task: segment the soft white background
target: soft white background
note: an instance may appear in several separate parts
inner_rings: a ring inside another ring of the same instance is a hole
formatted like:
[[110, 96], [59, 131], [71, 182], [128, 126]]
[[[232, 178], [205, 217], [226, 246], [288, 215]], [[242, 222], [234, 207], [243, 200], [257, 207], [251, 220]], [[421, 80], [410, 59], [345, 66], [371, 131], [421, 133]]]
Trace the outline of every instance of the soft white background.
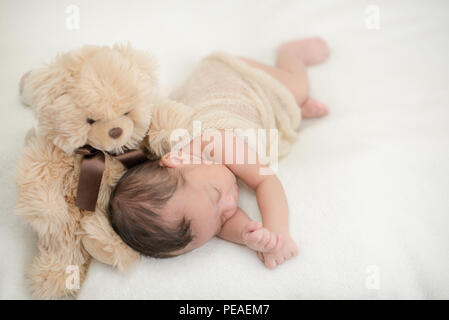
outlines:
[[[195, 299], [244, 298], [290, 299], [301, 298], [449, 298], [449, 66], [449, 1], [286, 1], [193, 1], [1, 1], [0, 6], [0, 276], [0, 298], [30, 298], [22, 276], [35, 250], [36, 236], [11, 212], [16, 197], [12, 180], [15, 162], [19, 156], [26, 131], [35, 124], [31, 111], [20, 104], [17, 83], [24, 72], [49, 60], [58, 52], [69, 50], [85, 44], [110, 44], [130, 41], [134, 47], [151, 51], [159, 62], [163, 90], [173, 88], [183, 80], [201, 57], [215, 50], [224, 50], [272, 64], [276, 46], [289, 39], [319, 35], [328, 41], [332, 56], [327, 63], [309, 69], [313, 96], [329, 104], [332, 113], [324, 119], [304, 121], [298, 140], [289, 156], [281, 162], [278, 174], [285, 187], [290, 206], [291, 231], [300, 245], [300, 255], [274, 271], [267, 270], [251, 251], [216, 238], [192, 253], [170, 260], [143, 259], [128, 275], [122, 275], [109, 267], [94, 261], [79, 297], [84, 299], [107, 298]], [[260, 219], [254, 195], [242, 186], [240, 205], [255, 219]], [[372, 30], [365, 27], [367, 5], [376, 5], [380, 10], [380, 30]], [[80, 30], [66, 29], [67, 8], [72, 3], [80, 8]], [[378, 288], [370, 286], [372, 279], [378, 280]]]

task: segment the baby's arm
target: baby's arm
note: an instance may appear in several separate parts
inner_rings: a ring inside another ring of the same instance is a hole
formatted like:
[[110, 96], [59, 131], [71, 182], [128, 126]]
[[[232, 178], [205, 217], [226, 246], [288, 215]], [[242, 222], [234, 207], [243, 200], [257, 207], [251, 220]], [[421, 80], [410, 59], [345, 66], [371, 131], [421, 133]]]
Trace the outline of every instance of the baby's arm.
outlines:
[[251, 220], [245, 212], [241, 208], [237, 208], [237, 211], [223, 225], [217, 236], [225, 240], [244, 245], [251, 249], [260, 252], [270, 252], [276, 250], [279, 243], [279, 236], [273, 232], [265, 228], [263, 228], [260, 222]]
[[[263, 171], [268, 172], [269, 168], [260, 164], [257, 156], [254, 151], [245, 143], [244, 145], [245, 159], [257, 159], [255, 164], [247, 164], [249, 163], [240, 164], [236, 161], [232, 161], [230, 164], [226, 163], [227, 167], [238, 177], [256, 192], [257, 201], [262, 217], [264, 227], [274, 232], [280, 236], [276, 249], [269, 252], [259, 253], [259, 258], [267, 267], [272, 269], [294, 256], [299, 252], [295, 242], [290, 235], [288, 221], [288, 205], [284, 190], [280, 181], [274, 173], [267, 175], [259, 174]], [[223, 153], [222, 158], [231, 150], [226, 150], [227, 146], [223, 146]], [[236, 141], [234, 141], [234, 149], [232, 154], [235, 155], [235, 151]]]
[[[201, 154], [196, 154], [195, 149], [193, 153], [200, 158], [224, 164], [239, 178], [255, 191], [259, 208], [261, 213], [264, 227], [274, 232], [280, 236], [279, 242], [276, 246], [276, 251], [259, 254], [259, 258], [264, 262], [267, 267], [274, 268], [281, 263], [297, 254], [298, 250], [294, 240], [290, 237], [288, 225], [288, 206], [286, 197], [282, 186], [279, 180], [274, 173], [262, 175], [261, 172], [267, 173], [270, 168], [261, 164], [255, 151], [250, 148], [242, 139], [232, 135], [232, 143], [227, 143], [226, 135], [224, 130], [217, 130], [221, 133], [220, 142], [218, 145], [210, 142], [209, 137], [198, 137], [194, 140], [200, 139], [201, 146], [200, 150]], [[238, 238], [234, 232], [238, 232], [238, 227], [229, 229], [232, 238], [238, 240]], [[244, 154], [237, 154], [240, 149], [242, 143]], [[255, 163], [250, 164], [248, 159], [255, 159]], [[242, 220], [237, 220], [238, 216], [236, 216], [235, 224]], [[244, 155], [245, 161], [237, 161], [237, 159], [241, 160]], [[193, 140], [190, 146], [193, 146]], [[221, 148], [216, 146], [221, 145]]]

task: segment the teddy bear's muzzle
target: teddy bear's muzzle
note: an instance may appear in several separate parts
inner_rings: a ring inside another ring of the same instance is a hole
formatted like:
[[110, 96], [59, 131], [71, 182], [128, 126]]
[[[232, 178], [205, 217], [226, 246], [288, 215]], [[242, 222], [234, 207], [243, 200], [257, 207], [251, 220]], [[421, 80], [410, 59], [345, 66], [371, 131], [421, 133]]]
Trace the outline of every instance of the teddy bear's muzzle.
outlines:
[[108, 133], [111, 138], [116, 139], [117, 139], [122, 135], [123, 131], [121, 128], [117, 127], [110, 129]]

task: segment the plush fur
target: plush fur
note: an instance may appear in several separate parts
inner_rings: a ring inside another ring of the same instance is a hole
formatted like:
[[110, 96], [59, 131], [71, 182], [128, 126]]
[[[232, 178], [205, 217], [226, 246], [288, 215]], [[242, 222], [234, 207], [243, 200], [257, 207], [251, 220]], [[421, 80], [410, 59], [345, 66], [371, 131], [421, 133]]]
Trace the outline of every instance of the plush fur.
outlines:
[[[37, 130], [28, 132], [24, 150], [17, 168], [16, 180], [18, 195], [15, 211], [38, 233], [38, 250], [29, 267], [27, 276], [34, 298], [52, 298], [77, 295], [78, 289], [65, 285], [72, 273], [67, 267], [74, 266], [79, 269], [80, 284], [86, 276], [91, 256], [103, 262], [125, 270], [139, 258], [139, 254], [125, 245], [112, 229], [105, 214], [110, 192], [125, 170], [124, 165], [106, 153], [105, 169], [95, 212], [82, 211], [74, 205], [82, 156], [73, 153], [76, 148], [88, 144], [100, 150], [118, 154], [126, 147], [131, 149], [140, 147], [151, 121], [151, 112], [156, 84], [155, 63], [148, 54], [134, 50], [128, 45], [111, 47], [88, 46], [57, 56], [52, 63], [40, 69], [32, 71], [24, 76], [20, 85], [21, 94], [24, 102], [32, 107], [38, 120]], [[110, 129], [118, 127], [123, 131], [119, 138], [111, 138], [108, 133]], [[92, 124], [87, 123], [88, 117], [97, 121]]]

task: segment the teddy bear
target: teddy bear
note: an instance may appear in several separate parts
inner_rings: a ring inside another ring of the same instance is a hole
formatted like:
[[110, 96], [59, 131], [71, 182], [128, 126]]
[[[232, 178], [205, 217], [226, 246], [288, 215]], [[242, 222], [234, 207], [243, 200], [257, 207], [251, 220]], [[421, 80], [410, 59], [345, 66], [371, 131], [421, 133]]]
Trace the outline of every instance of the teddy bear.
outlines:
[[[15, 213], [23, 218], [37, 234], [37, 253], [29, 265], [26, 277], [34, 298], [40, 299], [76, 296], [85, 277], [92, 257], [121, 270], [126, 270], [138, 260], [140, 255], [125, 244], [113, 230], [107, 219], [107, 206], [112, 189], [127, 169], [125, 158], [131, 150], [143, 150], [148, 158], [148, 145], [145, 149], [142, 142], [149, 130], [152, 119], [152, 108], [157, 100], [157, 88], [156, 65], [152, 57], [146, 52], [135, 50], [129, 45], [115, 45], [111, 47], [103, 46], [87, 46], [58, 55], [51, 63], [42, 68], [33, 70], [23, 76], [20, 83], [21, 100], [32, 108], [37, 119], [37, 129], [28, 132], [22, 155], [17, 166], [16, 179], [17, 197]], [[157, 129], [164, 124], [162, 119], [153, 132], [153, 142], [158, 143], [157, 135], [165, 130]], [[93, 181], [99, 166], [101, 171], [95, 187]], [[160, 102], [159, 111], [166, 107]], [[156, 113], [160, 120], [164, 115]], [[94, 173], [84, 170], [89, 167]], [[165, 148], [158, 147], [159, 153]]]

